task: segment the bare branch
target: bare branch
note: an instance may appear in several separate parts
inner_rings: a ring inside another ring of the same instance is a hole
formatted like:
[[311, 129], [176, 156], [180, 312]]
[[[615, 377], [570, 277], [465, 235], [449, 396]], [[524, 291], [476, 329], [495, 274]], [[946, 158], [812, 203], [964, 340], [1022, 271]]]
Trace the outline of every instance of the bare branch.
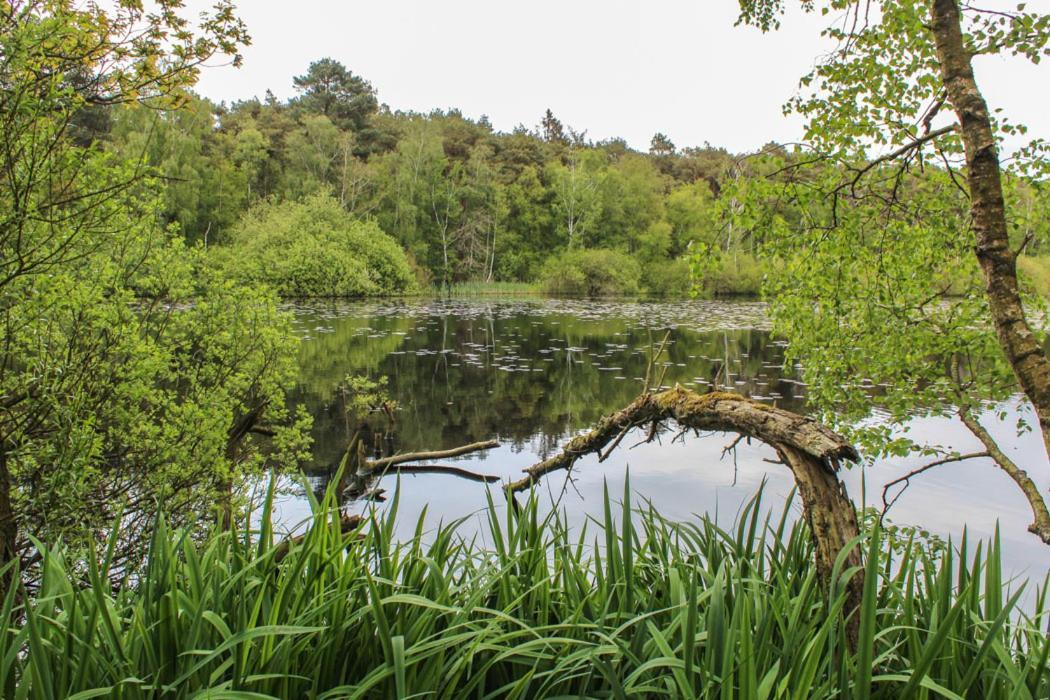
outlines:
[[367, 463], [368, 471], [382, 470], [388, 467], [405, 463], [454, 457], [495, 448], [501, 445], [497, 439], [470, 444], [446, 450], [409, 453], [378, 459]]
[[[880, 515], [880, 523], [889, 510], [903, 494], [909, 485], [911, 479], [925, 472], [942, 465], [966, 460], [992, 456], [987, 450], [978, 452], [956, 455], [933, 461], [885, 484], [882, 490], [883, 509]], [[904, 482], [904, 487], [891, 499], [887, 501], [889, 489]]]

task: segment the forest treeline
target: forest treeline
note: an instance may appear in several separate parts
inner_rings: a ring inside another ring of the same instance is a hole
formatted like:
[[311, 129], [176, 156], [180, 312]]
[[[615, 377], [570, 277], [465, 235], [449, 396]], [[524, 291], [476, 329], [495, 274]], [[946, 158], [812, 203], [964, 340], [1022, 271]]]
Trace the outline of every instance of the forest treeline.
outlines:
[[[265, 98], [219, 104], [192, 95], [182, 110], [157, 110], [141, 104], [93, 110], [84, 120], [83, 137], [101, 140], [123, 157], [146, 163], [164, 179], [163, 221], [177, 226], [188, 243], [227, 247], [226, 268], [233, 275], [269, 282], [286, 296], [355, 296], [396, 292], [460, 282], [538, 282], [549, 292], [575, 294], [631, 293], [688, 294], [694, 280], [706, 294], [759, 293], [764, 267], [755, 254], [761, 232], [727, 227], [720, 195], [727, 181], [768, 175], [799, 155], [773, 143], [746, 157], [712, 146], [679, 148], [659, 132], [643, 154], [617, 138], [594, 142], [547, 110], [534, 128], [522, 124], [509, 133], [496, 131], [485, 116], [473, 120], [454, 109], [421, 113], [397, 111], [380, 104], [375, 87], [335, 60], [323, 57], [293, 81], [297, 96], [282, 102], [268, 92]], [[390, 254], [383, 232], [404, 248], [413, 277], [361, 268], [362, 241], [371, 240]], [[1035, 225], [1045, 227], [1046, 198], [1030, 190], [1019, 192], [1030, 215], [1017, 223], [1019, 238]], [[1045, 287], [1050, 278], [1042, 264], [1025, 263]], [[705, 259], [690, 272], [689, 254]]]
[[[162, 218], [177, 227], [188, 242], [231, 247], [243, 264], [254, 265], [264, 247], [282, 245], [282, 258], [316, 259], [328, 241], [291, 243], [299, 234], [263, 245], [247, 229], [259, 231], [257, 208], [300, 229], [310, 229], [309, 220], [331, 217], [333, 202], [348, 215], [343, 228], [354, 228], [353, 221], [370, 222], [402, 245], [418, 279], [424, 286], [469, 281], [533, 282], [548, 277], [550, 290], [568, 293], [634, 292], [685, 293], [691, 284], [685, 256], [691, 242], [728, 255], [708, 281], [708, 291], [757, 293], [761, 277], [750, 238], [737, 238], [717, 225], [715, 206], [722, 180], [738, 174], [738, 158], [720, 147], [678, 148], [664, 135], [655, 134], [648, 153], [633, 151], [622, 138], [595, 142], [563, 123], [548, 109], [536, 127], [519, 126], [510, 133], [497, 132], [484, 116], [474, 121], [455, 110], [421, 113], [395, 111], [379, 103], [375, 88], [333, 59], [320, 59], [295, 81], [297, 96], [284, 102], [272, 96], [225, 105], [194, 97], [179, 111], [160, 111], [141, 105], [96, 110], [90, 129], [119, 155], [149, 164], [165, 180]], [[305, 271], [286, 271], [274, 285], [293, 295], [357, 295], [368, 291]], [[390, 291], [389, 285], [379, 284], [374, 291]], [[376, 228], [364, 233], [378, 241]]]

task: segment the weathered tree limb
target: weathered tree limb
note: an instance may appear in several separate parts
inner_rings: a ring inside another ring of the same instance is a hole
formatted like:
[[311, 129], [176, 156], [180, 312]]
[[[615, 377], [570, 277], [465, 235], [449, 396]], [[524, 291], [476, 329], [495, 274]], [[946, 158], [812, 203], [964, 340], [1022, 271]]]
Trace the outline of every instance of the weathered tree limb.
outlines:
[[600, 420], [593, 430], [570, 441], [561, 453], [525, 469], [526, 476], [504, 487], [511, 492], [521, 492], [550, 472], [568, 469], [582, 456], [599, 451], [626, 428], [667, 420], [674, 420], [684, 427], [708, 431], [732, 431], [759, 439], [775, 447], [780, 444], [792, 446], [816, 460], [827, 470], [836, 471], [840, 460], [857, 460], [858, 456], [854, 448], [842, 438], [812, 419], [754, 401], [733, 393], [721, 392], [701, 394], [678, 387], [666, 391], [643, 394], [625, 408]]
[[[600, 454], [605, 446], [633, 427], [673, 420], [684, 428], [708, 431], [731, 431], [760, 440], [772, 446], [782, 461], [794, 474], [815, 546], [815, 556], [818, 573], [826, 584], [832, 584], [831, 578], [839, 553], [846, 549], [845, 568], [863, 567], [857, 541], [859, 530], [855, 509], [836, 473], [842, 460], [856, 461], [860, 458], [854, 447], [840, 436], [814, 420], [731, 393], [720, 392], [701, 394], [677, 386], [669, 390], [641, 395], [625, 408], [601, 419], [592, 431], [573, 438], [560, 453], [526, 469], [524, 478], [504, 485], [508, 494], [524, 491], [552, 472], [571, 469], [577, 460], [589, 454]], [[859, 607], [863, 591], [863, 575], [853, 575], [847, 583], [847, 613]], [[858, 615], [851, 615], [848, 622], [850, 639], [855, 641], [859, 623]]]
[[345, 464], [339, 489], [340, 494], [347, 494], [352, 498], [369, 498], [382, 501], [382, 490], [374, 488], [379, 478], [392, 469], [405, 473], [428, 473], [445, 474], [473, 481], [492, 483], [500, 480], [499, 476], [482, 474], [451, 465], [429, 464], [406, 464], [410, 462], [458, 456], [499, 447], [500, 442], [493, 440], [473, 443], [446, 450], [406, 453], [372, 461], [367, 459], [363, 444], [356, 433], [348, 445], [344, 458]]
[[1046, 544], [1050, 544], [1050, 512], [1038, 487], [1025, 470], [1020, 467], [1001, 450], [995, 440], [973, 414], [967, 408], [959, 408], [957, 414], [969, 430], [980, 440], [995, 463], [1001, 469], [1011, 478], [1023, 493], [1033, 513], [1033, 521], [1028, 527], [1029, 532], [1035, 534]]
[[366, 469], [370, 471], [380, 471], [391, 466], [411, 462], [460, 456], [466, 454], [496, 448], [501, 444], [496, 440], [489, 441], [477, 442], [446, 450], [409, 453], [402, 454], [367, 462]]
[[[278, 563], [282, 561], [288, 554], [293, 546], [297, 546], [303, 542], [309, 533], [286, 538], [280, 541], [274, 548], [274, 561]], [[340, 531], [345, 535], [356, 532], [366, 520], [363, 516], [357, 515], [350, 515], [342, 514], [340, 520]]]

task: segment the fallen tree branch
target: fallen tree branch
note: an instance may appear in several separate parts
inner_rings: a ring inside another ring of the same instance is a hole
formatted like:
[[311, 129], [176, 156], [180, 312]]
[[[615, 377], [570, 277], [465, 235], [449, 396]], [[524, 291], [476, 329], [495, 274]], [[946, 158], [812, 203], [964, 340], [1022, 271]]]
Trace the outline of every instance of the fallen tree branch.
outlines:
[[405, 463], [460, 456], [466, 454], [495, 448], [501, 445], [497, 439], [469, 444], [446, 450], [409, 453], [402, 454], [367, 462], [366, 469], [370, 471], [375, 470], [382, 470], [388, 467]]
[[[727, 431], [758, 439], [773, 447], [781, 460], [794, 474], [814, 543], [817, 571], [825, 585], [833, 586], [832, 576], [839, 553], [846, 549], [843, 571], [862, 569], [856, 511], [836, 474], [843, 460], [857, 461], [859, 456], [854, 447], [843, 438], [814, 420], [731, 393], [721, 392], [701, 394], [677, 386], [671, 390], [644, 393], [623, 409], [602, 418], [592, 430], [570, 440], [561, 452], [524, 470], [525, 476], [503, 486], [509, 496], [528, 489], [552, 472], [571, 469], [581, 457], [601, 452], [611, 442], [620, 439], [625, 429], [649, 423], [656, 427], [662, 421], [674, 421], [684, 428], [707, 431]], [[847, 612], [858, 609], [863, 595], [863, 576], [855, 573], [847, 582]], [[852, 613], [847, 622], [851, 643], [855, 643], [859, 629], [859, 617]]]
[[[280, 563], [288, 554], [293, 546], [297, 546], [303, 542], [309, 534], [309, 532], [299, 535], [286, 538], [280, 541], [274, 548], [274, 561]], [[356, 532], [362, 525], [366, 519], [359, 515], [348, 515], [342, 514], [340, 520], [340, 530], [344, 535]], [[355, 539], [360, 538], [359, 534]]]
[[855, 460], [859, 458], [854, 448], [838, 435], [811, 419], [731, 393], [721, 392], [701, 394], [678, 387], [666, 391], [643, 394], [625, 408], [600, 420], [594, 429], [571, 440], [561, 453], [525, 469], [526, 476], [505, 486], [508, 492], [522, 492], [550, 472], [568, 469], [582, 456], [599, 451], [625, 428], [658, 423], [663, 420], [675, 420], [681, 425], [695, 430], [736, 432], [759, 439], [771, 445], [786, 444], [817, 460], [827, 471], [836, 472], [840, 460]]

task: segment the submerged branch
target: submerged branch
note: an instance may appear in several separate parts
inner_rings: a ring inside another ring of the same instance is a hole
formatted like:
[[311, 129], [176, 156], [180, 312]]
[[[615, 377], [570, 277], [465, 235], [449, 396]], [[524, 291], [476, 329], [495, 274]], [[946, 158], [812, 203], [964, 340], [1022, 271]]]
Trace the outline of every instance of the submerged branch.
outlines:
[[488, 483], [492, 483], [500, 481], [501, 477], [497, 475], [482, 474], [461, 468], [449, 465], [427, 464], [421, 464], [419, 465], [395, 465], [394, 469], [401, 473], [428, 473], [445, 474], [455, 476], [469, 480]]

